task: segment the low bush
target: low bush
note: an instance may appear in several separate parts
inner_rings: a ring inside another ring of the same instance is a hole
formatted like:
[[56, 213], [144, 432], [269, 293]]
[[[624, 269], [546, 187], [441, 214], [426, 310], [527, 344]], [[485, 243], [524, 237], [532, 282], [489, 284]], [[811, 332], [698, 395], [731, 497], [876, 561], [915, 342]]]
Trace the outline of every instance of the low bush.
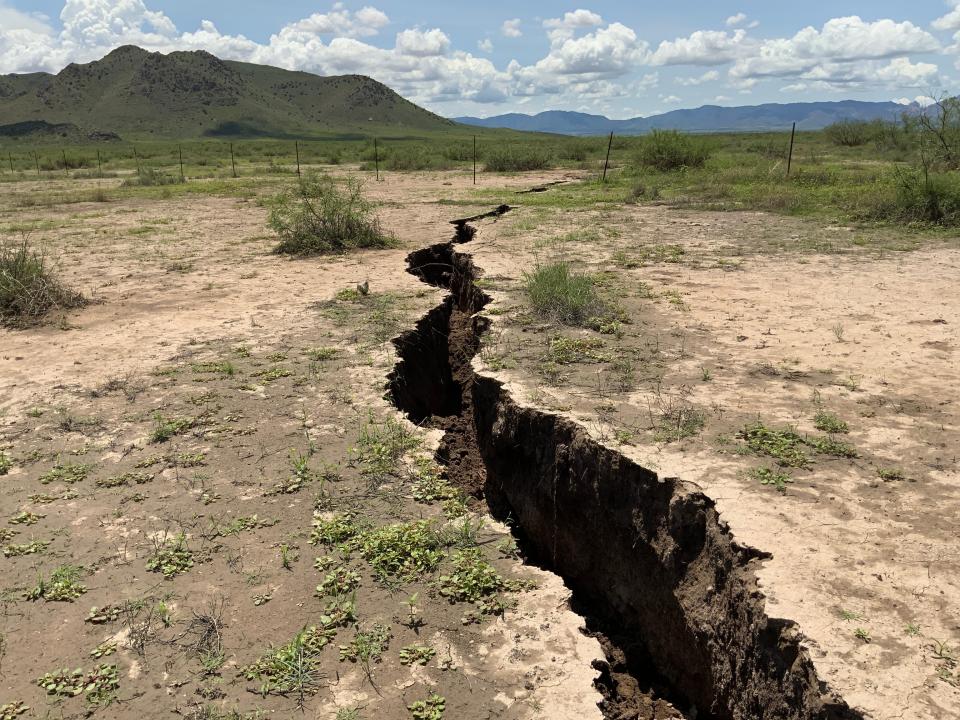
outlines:
[[74, 308], [84, 305], [86, 301], [82, 295], [63, 286], [49, 266], [43, 253], [35, 250], [26, 238], [19, 243], [11, 244], [0, 244], [0, 325], [11, 327], [24, 327], [37, 324], [52, 310]]
[[824, 133], [834, 145], [849, 147], [858, 147], [880, 138], [883, 134], [885, 122], [881, 121], [868, 121], [842, 120], [824, 128]]
[[379, 248], [393, 246], [396, 238], [383, 230], [374, 213], [374, 205], [363, 196], [361, 183], [353, 178], [348, 180], [344, 189], [339, 188], [330, 177], [313, 175], [304, 178], [291, 190], [281, 193], [272, 199], [268, 223], [281, 239], [275, 252], [304, 255], [338, 252], [362, 248]]
[[172, 175], [157, 169], [148, 167], [140, 170], [137, 176], [123, 181], [122, 185], [127, 187], [134, 186], [162, 186], [183, 183], [183, 178], [177, 175]]
[[871, 197], [865, 198], [858, 214], [865, 219], [902, 223], [916, 223], [949, 226], [960, 225], [960, 175], [948, 172], [938, 173], [918, 168], [897, 168], [894, 172], [892, 183], [888, 183]]
[[695, 137], [672, 130], [653, 130], [641, 143], [637, 159], [640, 165], [657, 169], [664, 172], [684, 168], [696, 168], [703, 167], [714, 151], [710, 142], [703, 138]]
[[553, 158], [550, 153], [535, 147], [511, 147], [494, 150], [486, 155], [484, 163], [485, 172], [516, 172], [549, 169], [553, 164]]
[[587, 324], [593, 319], [607, 314], [608, 308], [596, 291], [594, 279], [589, 275], [573, 271], [567, 262], [561, 261], [536, 267], [533, 272], [525, 274], [526, 290], [534, 309], [538, 314], [564, 324], [578, 326]]

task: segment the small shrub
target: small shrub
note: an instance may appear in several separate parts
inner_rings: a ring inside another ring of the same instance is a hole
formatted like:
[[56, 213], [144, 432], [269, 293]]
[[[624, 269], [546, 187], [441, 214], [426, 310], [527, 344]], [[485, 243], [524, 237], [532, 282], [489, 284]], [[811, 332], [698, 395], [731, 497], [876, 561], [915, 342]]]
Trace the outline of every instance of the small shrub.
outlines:
[[128, 178], [123, 181], [122, 185], [126, 187], [137, 186], [163, 186], [177, 184], [184, 182], [183, 178], [178, 175], [172, 175], [155, 168], [142, 168], [136, 177]]
[[525, 273], [526, 290], [534, 309], [538, 314], [567, 325], [582, 326], [588, 324], [592, 318], [602, 316], [608, 312], [608, 308], [596, 291], [594, 278], [589, 275], [573, 271], [567, 262], [562, 261], [536, 267], [532, 273]]
[[537, 148], [517, 147], [510, 147], [492, 151], [485, 159], [485, 172], [517, 172], [547, 169], [553, 165], [553, 159], [550, 154]]
[[955, 175], [943, 173], [932, 173], [925, 169], [901, 170], [897, 171], [896, 179], [897, 189], [897, 200], [894, 209], [895, 219], [911, 222], [924, 222], [945, 225], [956, 225], [960, 220], [960, 183]]
[[712, 148], [708, 141], [672, 130], [653, 130], [641, 143], [637, 159], [640, 165], [664, 172], [686, 168], [702, 168], [712, 153]]
[[64, 287], [49, 266], [44, 255], [32, 247], [26, 238], [16, 244], [0, 243], [0, 326], [13, 327], [26, 327], [37, 324], [50, 312], [56, 309], [68, 309], [82, 306], [87, 302], [82, 295]]
[[866, 121], [842, 120], [824, 128], [824, 133], [830, 141], [835, 145], [849, 147], [855, 147], [863, 145], [880, 137], [883, 130], [883, 121]]
[[395, 238], [383, 230], [373, 211], [374, 205], [363, 197], [361, 182], [352, 178], [347, 181], [346, 188], [342, 190], [328, 176], [307, 176], [292, 190], [281, 193], [272, 199], [268, 223], [281, 239], [275, 252], [302, 255], [341, 252], [353, 249], [391, 247], [395, 242]]

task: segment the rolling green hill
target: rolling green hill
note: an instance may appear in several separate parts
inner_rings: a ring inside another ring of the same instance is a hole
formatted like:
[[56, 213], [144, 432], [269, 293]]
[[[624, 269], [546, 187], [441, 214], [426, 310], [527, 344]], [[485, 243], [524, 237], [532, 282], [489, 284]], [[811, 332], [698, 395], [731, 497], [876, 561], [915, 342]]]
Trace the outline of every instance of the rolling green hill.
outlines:
[[411, 134], [454, 128], [455, 124], [408, 101], [383, 84], [368, 77], [356, 75], [325, 77], [266, 66], [222, 60], [204, 51], [152, 53], [134, 46], [123, 46], [95, 62], [69, 65], [56, 75], [41, 73], [0, 76], [0, 126], [36, 121], [57, 125], [72, 124], [84, 133], [115, 133], [125, 137], [187, 138], [205, 136], [268, 137], [306, 137], [339, 133], [368, 134], [378, 133]]

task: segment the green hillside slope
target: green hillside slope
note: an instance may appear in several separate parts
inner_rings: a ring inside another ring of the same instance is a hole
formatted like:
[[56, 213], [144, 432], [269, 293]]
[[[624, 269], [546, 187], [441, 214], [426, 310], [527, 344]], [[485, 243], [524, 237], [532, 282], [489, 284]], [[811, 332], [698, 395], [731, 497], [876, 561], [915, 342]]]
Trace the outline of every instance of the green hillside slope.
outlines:
[[55, 75], [40, 73], [0, 76], [0, 125], [40, 120], [51, 124], [72, 123], [86, 132], [113, 132], [125, 137], [272, 136], [307, 136], [330, 133], [417, 132], [450, 129], [454, 124], [408, 101], [383, 84], [364, 76], [354, 75], [327, 77], [240, 62], [224, 61], [204, 51], [151, 53], [134, 46], [124, 46], [93, 63], [71, 64]]

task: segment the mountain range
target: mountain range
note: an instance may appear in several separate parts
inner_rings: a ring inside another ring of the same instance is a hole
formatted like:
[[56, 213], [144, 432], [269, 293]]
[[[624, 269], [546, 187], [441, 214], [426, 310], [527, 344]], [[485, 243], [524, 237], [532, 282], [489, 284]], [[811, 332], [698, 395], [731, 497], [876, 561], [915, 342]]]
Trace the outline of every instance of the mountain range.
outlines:
[[727, 107], [713, 105], [624, 120], [611, 120], [606, 116], [557, 110], [531, 115], [514, 113], [487, 118], [460, 117], [449, 120], [419, 107], [376, 80], [362, 75], [324, 76], [248, 63], [222, 60], [205, 51], [149, 52], [135, 46], [122, 46], [94, 62], [69, 65], [57, 74], [39, 73], [0, 75], [0, 138], [39, 140], [50, 138], [105, 140], [123, 138], [260, 137], [367, 137], [374, 135], [399, 137], [482, 127], [574, 135], [641, 134], [657, 128], [699, 132], [785, 130], [795, 121], [800, 130], [816, 130], [842, 119], [891, 119], [912, 108], [891, 102], [840, 101]]
[[69, 65], [57, 74], [39, 73], [0, 75], [0, 126], [14, 126], [14, 137], [39, 120], [37, 133], [50, 134], [50, 126], [80, 128], [87, 134], [183, 138], [203, 136], [307, 136], [331, 133], [368, 134], [443, 130], [455, 127], [453, 123], [406, 100], [385, 85], [366, 76], [352, 75], [326, 77], [255, 64], [222, 60], [204, 51], [152, 53], [135, 46], [121, 46], [95, 62]]
[[606, 134], [610, 132], [623, 135], [640, 135], [655, 129], [673, 129], [690, 132], [759, 131], [781, 131], [790, 128], [795, 121], [799, 130], [817, 130], [841, 120], [856, 120], [895, 119], [916, 106], [907, 106], [892, 102], [869, 102], [846, 100], [834, 102], [813, 102], [731, 107], [707, 105], [694, 109], [675, 110], [658, 115], [621, 120], [612, 120], [604, 116], [568, 111], [548, 111], [533, 115], [513, 113], [484, 118], [468, 117], [452, 118], [458, 123], [487, 128], [507, 128], [516, 130], [586, 136]]

